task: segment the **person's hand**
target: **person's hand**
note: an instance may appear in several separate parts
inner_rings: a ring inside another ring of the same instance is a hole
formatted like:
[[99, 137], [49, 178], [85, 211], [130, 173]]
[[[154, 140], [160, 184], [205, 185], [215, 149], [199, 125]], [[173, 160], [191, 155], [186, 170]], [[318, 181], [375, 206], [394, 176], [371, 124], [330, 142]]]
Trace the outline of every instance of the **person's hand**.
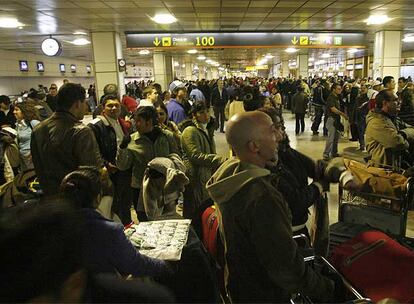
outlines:
[[120, 145], [118, 146], [122, 149], [125, 149], [127, 147], [131, 140], [131, 136], [128, 134], [126, 135], [125, 135]]
[[111, 163], [108, 163], [106, 166], [107, 169], [109, 174], [112, 174], [118, 171], [119, 170], [118, 167], [117, 167]]

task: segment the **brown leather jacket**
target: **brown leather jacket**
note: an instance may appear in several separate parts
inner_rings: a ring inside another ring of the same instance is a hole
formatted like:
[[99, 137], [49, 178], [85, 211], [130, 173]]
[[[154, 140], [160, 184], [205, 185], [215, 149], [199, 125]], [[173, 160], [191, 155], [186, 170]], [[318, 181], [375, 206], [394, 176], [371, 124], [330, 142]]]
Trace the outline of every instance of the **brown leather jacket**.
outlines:
[[65, 175], [75, 170], [80, 166], [93, 166], [102, 167], [103, 163], [94, 134], [90, 128], [83, 124], [69, 112], [55, 112], [52, 116], [39, 124], [33, 131], [31, 139], [31, 151], [35, 170], [39, 178], [40, 184], [46, 195], [54, 194], [58, 194], [60, 184]]

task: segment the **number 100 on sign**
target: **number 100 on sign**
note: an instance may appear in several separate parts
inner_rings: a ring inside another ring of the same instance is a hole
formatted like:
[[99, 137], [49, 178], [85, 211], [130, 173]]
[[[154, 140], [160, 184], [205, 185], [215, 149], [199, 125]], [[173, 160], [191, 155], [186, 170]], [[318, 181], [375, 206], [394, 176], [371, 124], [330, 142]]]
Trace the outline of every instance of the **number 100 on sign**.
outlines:
[[201, 37], [197, 36], [196, 39], [196, 46], [213, 46], [215, 45], [215, 41], [214, 37], [209, 36], [211, 37], [203, 36]]

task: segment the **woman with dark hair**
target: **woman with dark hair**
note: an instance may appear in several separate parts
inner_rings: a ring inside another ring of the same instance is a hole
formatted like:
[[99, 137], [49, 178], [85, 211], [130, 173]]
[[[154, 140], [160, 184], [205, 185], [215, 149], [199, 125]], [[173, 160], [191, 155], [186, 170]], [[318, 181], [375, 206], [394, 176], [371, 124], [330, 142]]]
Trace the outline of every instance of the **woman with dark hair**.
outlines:
[[163, 130], [167, 130], [171, 131], [174, 135], [174, 137], [177, 141], [178, 145], [180, 145], [181, 133], [177, 125], [172, 121], [168, 119], [168, 112], [167, 108], [163, 102], [158, 102], [154, 104], [155, 107], [157, 112], [159, 125]]
[[214, 172], [226, 159], [217, 155], [214, 139], [214, 134], [215, 124], [214, 120], [210, 118], [209, 111], [204, 101], [197, 101], [193, 103], [191, 113], [193, 119], [184, 121], [180, 125], [182, 132], [181, 144], [183, 151], [183, 159], [187, 168], [187, 175], [190, 179], [190, 183], [186, 188], [184, 195], [184, 204], [183, 217], [193, 219], [198, 213], [198, 209], [209, 197], [205, 185]]
[[23, 171], [34, 168], [31, 155], [31, 151], [30, 147], [31, 137], [32, 131], [35, 126], [40, 123], [38, 111], [33, 104], [26, 102], [16, 103], [13, 113], [15, 115], [16, 119], [17, 142], [18, 144], [20, 159], [20, 169]]
[[170, 267], [165, 261], [151, 258], [140, 254], [126, 237], [124, 233], [122, 225], [105, 218], [96, 210], [103, 195], [111, 190], [108, 181], [109, 177], [94, 167], [79, 167], [79, 169], [68, 174], [64, 178], [61, 184], [61, 191], [63, 196], [74, 204], [80, 210], [86, 221], [87, 227], [88, 246], [85, 253], [86, 265], [87, 269], [93, 274], [102, 273], [118, 273], [124, 276], [131, 274], [136, 277], [169, 275], [173, 272]]

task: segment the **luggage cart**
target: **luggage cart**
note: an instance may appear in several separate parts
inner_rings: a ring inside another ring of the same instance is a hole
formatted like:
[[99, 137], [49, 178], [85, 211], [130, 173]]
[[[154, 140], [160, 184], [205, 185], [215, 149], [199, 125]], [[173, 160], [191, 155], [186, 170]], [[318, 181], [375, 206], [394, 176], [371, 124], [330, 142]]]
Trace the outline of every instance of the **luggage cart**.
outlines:
[[[329, 261], [322, 257], [318, 256], [311, 256], [304, 259], [306, 264], [310, 266], [316, 271], [331, 278], [337, 277], [335, 278], [335, 282], [342, 281], [342, 287], [343, 289], [342, 294], [343, 298], [339, 299], [334, 299], [335, 303], [373, 303], [370, 299], [365, 297], [353, 286], [341, 275]], [[291, 304], [310, 304], [314, 303], [309, 297], [299, 293], [294, 295], [293, 295], [290, 301]]]
[[359, 192], [345, 189], [341, 183], [339, 183], [338, 200], [338, 221], [345, 223], [364, 225], [370, 226], [372, 228], [381, 230], [393, 236], [404, 238], [406, 235], [406, 230], [408, 210], [412, 209], [413, 205], [414, 182], [412, 178], [407, 181], [406, 192], [399, 197], [393, 197], [370, 193]]

